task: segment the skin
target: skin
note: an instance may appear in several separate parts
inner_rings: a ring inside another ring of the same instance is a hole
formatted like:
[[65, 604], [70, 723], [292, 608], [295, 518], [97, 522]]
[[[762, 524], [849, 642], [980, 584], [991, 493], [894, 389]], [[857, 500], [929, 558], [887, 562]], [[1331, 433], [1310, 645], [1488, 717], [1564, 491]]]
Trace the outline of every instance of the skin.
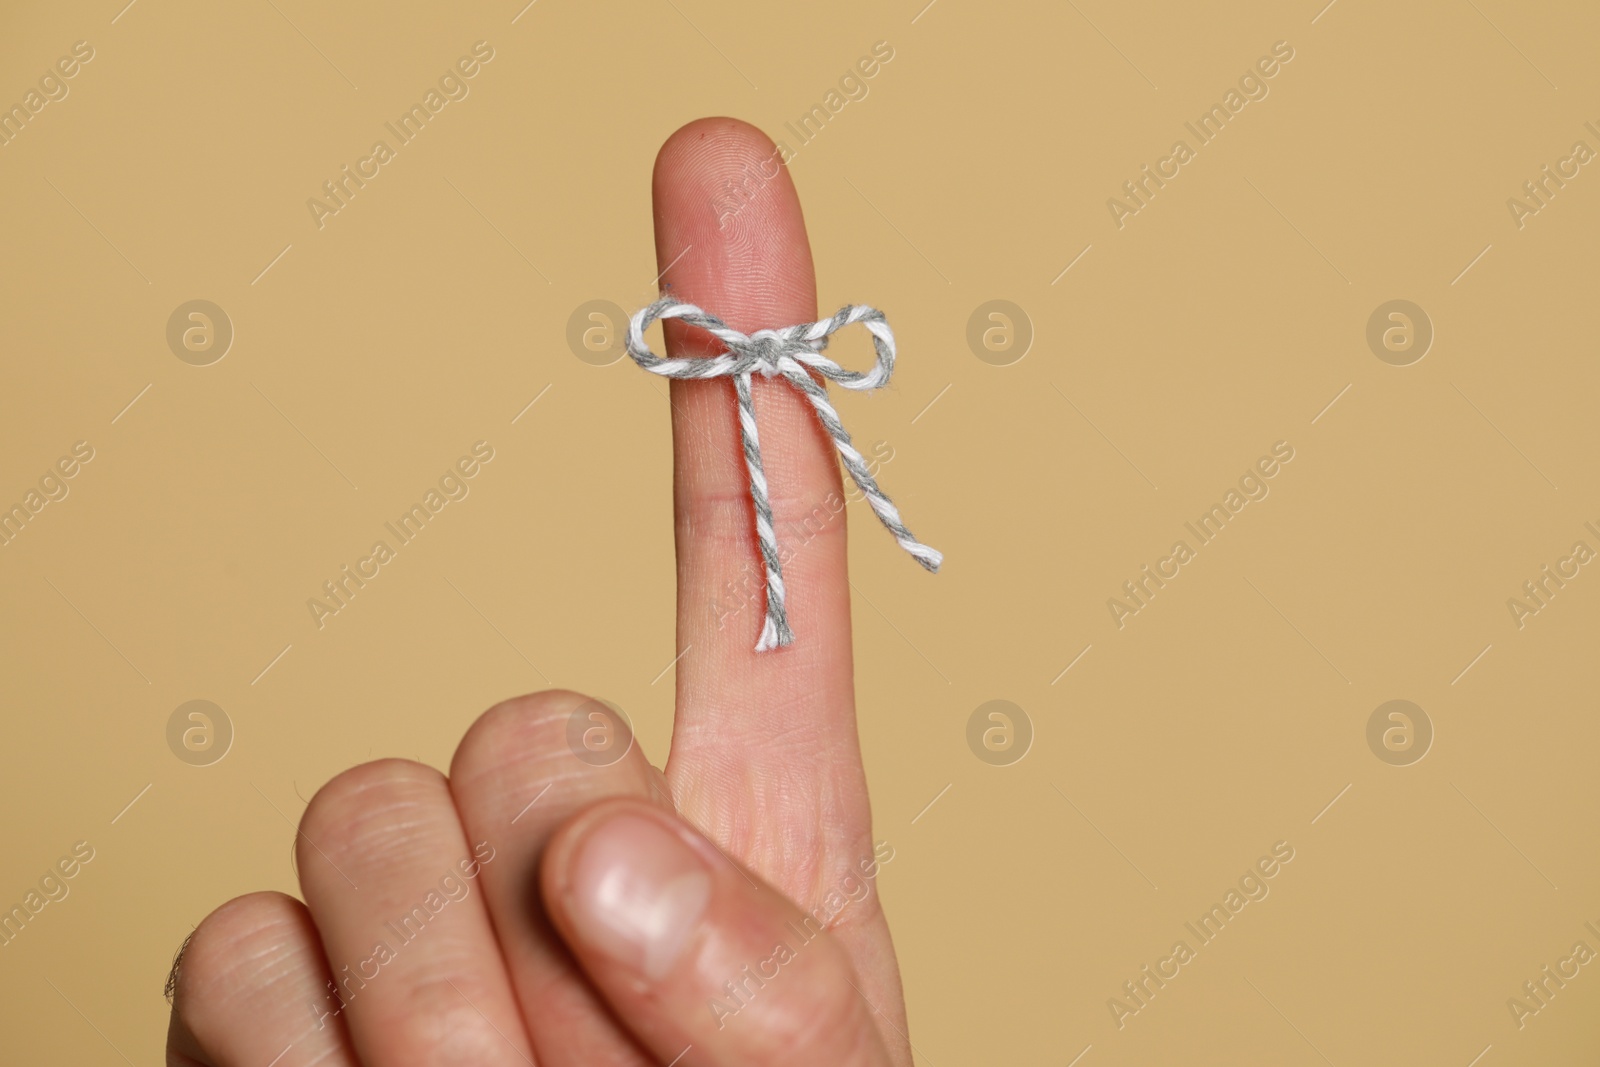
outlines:
[[[578, 760], [568, 742], [569, 719], [589, 712], [583, 695], [558, 690], [519, 697], [485, 711], [462, 739], [447, 776], [422, 764], [393, 759], [358, 766], [329, 781], [307, 806], [295, 844], [303, 901], [269, 891], [233, 899], [201, 922], [178, 963], [166, 1062], [183, 1067], [286, 1067], [421, 1067], [438, 1064], [638, 1067], [808, 1064], [911, 1065], [898, 967], [877, 892], [869, 805], [856, 731], [845, 532], [840, 473], [831, 443], [797, 391], [757, 377], [753, 386], [779, 539], [818, 513], [831, 516], [783, 565], [796, 643], [773, 653], [752, 652], [764, 609], [733, 391], [729, 381], [671, 382], [679, 649], [672, 749], [664, 772], [649, 765], [636, 747], [605, 767]], [[714, 117], [683, 126], [661, 147], [652, 176], [656, 250], [666, 287], [744, 332], [816, 319], [815, 277], [802, 214], [791, 179], [766, 135], [739, 121]], [[704, 332], [666, 323], [668, 356], [703, 358], [719, 350]], [[387, 926], [421, 907], [410, 941]], [[728, 180], [746, 191], [730, 200]]]

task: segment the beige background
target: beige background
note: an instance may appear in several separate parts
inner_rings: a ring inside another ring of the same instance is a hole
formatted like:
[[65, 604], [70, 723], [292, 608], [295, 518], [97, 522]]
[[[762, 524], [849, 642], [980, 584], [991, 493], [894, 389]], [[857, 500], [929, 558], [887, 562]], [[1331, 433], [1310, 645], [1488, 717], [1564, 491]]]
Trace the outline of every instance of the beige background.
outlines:
[[[442, 765], [473, 716], [504, 696], [557, 683], [615, 700], [658, 762], [670, 733], [673, 627], [667, 404], [629, 361], [596, 368], [567, 348], [568, 315], [594, 298], [636, 308], [653, 294], [649, 170], [659, 142], [691, 117], [732, 113], [779, 136], [882, 39], [895, 56], [791, 163], [811, 231], [824, 310], [858, 300], [886, 308], [903, 346], [892, 388], [839, 403], [855, 436], [894, 449], [881, 481], [948, 566], [930, 579], [853, 504], [860, 718], [879, 835], [898, 850], [881, 883], [904, 967], [919, 1064], [1582, 1064], [1600, 1054], [1600, 964], [1590, 964], [1519, 1030], [1505, 1002], [1600, 926], [1595, 707], [1600, 568], [1588, 566], [1519, 631], [1505, 602], [1600, 523], [1594, 285], [1600, 178], [1588, 166], [1519, 230], [1505, 202], [1600, 123], [1599, 14], [1592, 5], [1494, 0], [1191, 4], [808, 3], [766, 8], [716, 0], [408, 5], [112, 0], [8, 6], [0, 39], [0, 102], [18, 100], [79, 39], [96, 55], [0, 155], [6, 238], [0, 310], [0, 499], [11, 504], [80, 439], [96, 456], [0, 555], [5, 722], [0, 900], [9, 908], [80, 839], [97, 855], [0, 957], [0, 1027], [9, 1063], [156, 1064], [167, 1019], [160, 989], [173, 949], [204, 912], [241, 891], [293, 887], [289, 825], [321, 782], [364, 758], [399, 754]], [[496, 453], [461, 500], [319, 632], [305, 601], [480, 438]], [[496, 51], [470, 88], [320, 231], [305, 203], [479, 39]], [[1296, 450], [1270, 487], [1120, 631], [1105, 604], [1280, 439]], [[1120, 1030], [1106, 1005], [1279, 840], [1296, 849], [1270, 889]], [[1121, 230], [1105, 204], [1281, 40], [1294, 61]], [[1421, 305], [1437, 332], [1427, 357], [1406, 368], [1381, 363], [1364, 340], [1372, 310], [1399, 297]], [[221, 763], [189, 767], [167, 749], [168, 716], [197, 697], [222, 706], [237, 734]], [[181, 363], [164, 340], [172, 310], [197, 297], [225, 308], [237, 337], [214, 366]], [[1367, 747], [1368, 716], [1396, 697], [1417, 702], [1437, 732], [1424, 760], [1392, 767]], [[1022, 762], [988, 766], [967, 748], [967, 718], [991, 698], [1016, 702], [1036, 733]], [[995, 298], [1021, 306], [1036, 333], [1026, 357], [1005, 367], [979, 361], [965, 339], [973, 310]]]

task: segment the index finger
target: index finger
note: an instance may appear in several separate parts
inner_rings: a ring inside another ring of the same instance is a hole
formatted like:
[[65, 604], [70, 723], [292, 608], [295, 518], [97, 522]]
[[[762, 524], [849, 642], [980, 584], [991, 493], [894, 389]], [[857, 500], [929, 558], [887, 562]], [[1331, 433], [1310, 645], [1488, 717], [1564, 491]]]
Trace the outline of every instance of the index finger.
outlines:
[[[668, 774], [681, 803], [693, 799], [684, 772], [698, 782], [777, 781], [791, 773], [797, 751], [841, 773], [854, 795], [860, 776], [853, 701], [849, 586], [846, 575], [845, 500], [834, 446], [807, 399], [791, 384], [758, 376], [752, 381], [754, 409], [794, 643], [776, 651], [755, 653], [766, 610], [766, 571], [755, 537], [755, 519], [733, 385], [726, 379], [672, 381], [675, 521], [678, 581], [677, 715]], [[693, 122], [671, 135], [658, 155], [654, 176], [657, 257], [666, 289], [745, 333], [814, 321], [817, 307], [811, 254], [796, 190], [773, 142], [749, 124], [717, 117]], [[724, 349], [711, 335], [672, 319], [664, 324], [668, 354], [675, 358], [712, 356]], [[861, 821], [865, 816], [865, 789], [849, 798]]]

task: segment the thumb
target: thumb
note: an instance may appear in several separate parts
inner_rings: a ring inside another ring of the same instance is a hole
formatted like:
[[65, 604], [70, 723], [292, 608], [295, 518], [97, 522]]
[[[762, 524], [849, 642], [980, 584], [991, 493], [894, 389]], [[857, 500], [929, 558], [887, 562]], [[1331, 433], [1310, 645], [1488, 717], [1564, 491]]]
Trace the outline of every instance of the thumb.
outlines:
[[890, 1060], [845, 951], [817, 921], [737, 865], [679, 817], [637, 800], [611, 799], [589, 808], [564, 825], [552, 840], [542, 865], [543, 893], [551, 918], [589, 977], [624, 1023], [662, 1062], [680, 1067], [775, 1067], [787, 1064], [887, 1067]]

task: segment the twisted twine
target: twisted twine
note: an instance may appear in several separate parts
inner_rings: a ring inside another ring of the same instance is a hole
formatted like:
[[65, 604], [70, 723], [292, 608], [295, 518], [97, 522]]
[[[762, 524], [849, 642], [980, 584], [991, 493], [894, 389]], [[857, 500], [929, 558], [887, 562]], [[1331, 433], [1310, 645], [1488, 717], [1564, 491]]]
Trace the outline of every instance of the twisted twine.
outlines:
[[[893, 334], [882, 312], [864, 305], [846, 306], [826, 320], [742, 334], [698, 307], [665, 296], [633, 315], [625, 344], [630, 355], [641, 368], [664, 377], [697, 380], [731, 376], [734, 384], [758, 542], [766, 571], [767, 614], [755, 650], [761, 652], [792, 644], [793, 636], [785, 611], [785, 591], [752, 398], [752, 375], [784, 379], [808, 399], [832, 439], [847, 472], [862, 491], [876, 515], [903, 548], [930, 572], [938, 572], [943, 554], [917, 540], [905, 526], [896, 507], [877, 484], [829, 400], [825, 387], [814, 379], [808, 370], [849, 390], [866, 391], [883, 387], [891, 377], [896, 351]], [[643, 334], [656, 320], [673, 318], [707, 331], [724, 344], [728, 353], [705, 359], [666, 359], [651, 352]], [[831, 333], [858, 321], [872, 334], [876, 357], [873, 368], [860, 372], [848, 370], [820, 354]]]

